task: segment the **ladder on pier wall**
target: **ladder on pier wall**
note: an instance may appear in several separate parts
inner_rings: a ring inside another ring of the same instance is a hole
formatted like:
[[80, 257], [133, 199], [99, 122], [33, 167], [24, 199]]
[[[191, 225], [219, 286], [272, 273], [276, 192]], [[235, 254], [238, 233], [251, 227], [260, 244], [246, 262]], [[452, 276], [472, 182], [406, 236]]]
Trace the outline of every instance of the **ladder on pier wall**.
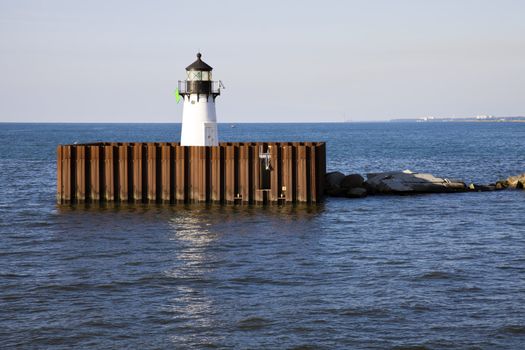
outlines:
[[190, 203], [195, 202], [237, 204], [302, 203], [317, 203], [322, 200], [324, 179], [326, 168], [326, 151], [324, 142], [259, 142], [255, 143], [221, 143], [217, 146], [181, 146], [177, 143], [101, 143], [62, 145], [57, 146], [57, 200], [59, 204], [110, 202], [149, 203]]

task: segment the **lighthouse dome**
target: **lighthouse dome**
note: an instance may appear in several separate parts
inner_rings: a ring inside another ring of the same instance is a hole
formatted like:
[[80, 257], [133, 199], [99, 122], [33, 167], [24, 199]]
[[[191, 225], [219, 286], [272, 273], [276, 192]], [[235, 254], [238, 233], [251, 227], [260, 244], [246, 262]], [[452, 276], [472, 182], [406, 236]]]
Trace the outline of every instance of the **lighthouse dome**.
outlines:
[[197, 53], [197, 60], [187, 67], [186, 68], [187, 71], [212, 71], [213, 68], [201, 60], [202, 55], [199, 51], [199, 53]]

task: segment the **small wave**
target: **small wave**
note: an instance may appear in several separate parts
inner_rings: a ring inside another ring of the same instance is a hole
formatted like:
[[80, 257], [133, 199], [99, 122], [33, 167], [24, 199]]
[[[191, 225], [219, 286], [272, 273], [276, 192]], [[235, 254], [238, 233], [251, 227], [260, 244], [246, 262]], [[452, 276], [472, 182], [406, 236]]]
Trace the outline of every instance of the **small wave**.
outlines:
[[30, 277], [30, 274], [11, 273], [10, 273], [0, 273], [0, 277], [5, 278], [21, 278]]
[[303, 345], [292, 346], [294, 347], [289, 348], [289, 350], [311, 350], [320, 349], [318, 348], [320, 347], [306, 344], [301, 344]]
[[71, 291], [77, 291], [82, 290], [80, 291], [86, 290], [92, 287], [92, 285], [91, 284], [83, 283], [76, 283], [72, 284], [63, 284], [65, 285], [54, 284], [40, 285], [34, 288], [36, 290], [53, 290], [57, 292], [66, 291], [64, 292]]
[[174, 320], [172, 317], [167, 318], [151, 317], [148, 317], [147, 321], [150, 323], [157, 325], [161, 325], [161, 326], [173, 324]]
[[432, 272], [425, 273], [416, 277], [415, 279], [418, 280], [440, 280], [451, 279], [455, 277], [453, 274], [447, 272], [441, 271], [430, 271]]
[[153, 273], [145, 275], [144, 275], [132, 282], [139, 284], [142, 284], [153, 283], [165, 280], [166, 278], [163, 274]]
[[391, 349], [395, 350], [428, 350], [429, 348], [423, 345], [399, 345], [401, 346], [396, 346]]
[[513, 334], [525, 334], [525, 325], [507, 325], [505, 326], [500, 328], [500, 332], [502, 333]]
[[90, 257], [94, 259], [99, 258], [110, 258], [122, 256], [129, 255], [129, 253], [130, 252], [122, 250], [124, 251], [103, 252], [105, 253], [99, 252], [101, 253], [92, 254]]
[[110, 290], [108, 291], [115, 290], [119, 290], [123, 285], [127, 285], [129, 283], [113, 282], [111, 283], [109, 283], [97, 284], [93, 286], [94, 288], [102, 290]]
[[515, 270], [522, 271], [523, 269], [523, 267], [510, 265], [499, 265], [495, 267], [502, 270]]
[[260, 317], [253, 316], [255, 317], [250, 317], [240, 320], [237, 325], [239, 329], [244, 330], [255, 330], [260, 329], [266, 327], [272, 323], [267, 319]]
[[48, 227], [53, 226], [53, 224], [47, 221], [35, 221], [31, 222], [25, 223], [25, 226], [28, 228], [33, 228]]
[[68, 255], [59, 257], [60, 260], [63, 261], [70, 261], [80, 259], [84, 257], [84, 255], [82, 254], [79, 254], [75, 255]]
[[407, 264], [407, 261], [399, 260], [389, 260], [385, 262], [384, 261], [384, 265], [403, 265]]
[[365, 316], [384, 316], [388, 314], [388, 310], [387, 309], [377, 308], [348, 308], [341, 310], [340, 314], [346, 316], [352, 316], [356, 317]]
[[304, 283], [296, 281], [280, 280], [267, 279], [254, 277], [236, 277], [238, 278], [233, 278], [229, 280], [234, 283], [251, 284], [264, 284], [279, 285], [286, 286], [297, 285], [301, 285]]
[[313, 331], [313, 329], [309, 327], [298, 326], [291, 329], [295, 333], [302, 333], [307, 334]]
[[0, 300], [7, 301], [5, 302], [10, 301], [10, 302], [24, 299], [25, 298], [21, 295], [2, 295], [4, 296], [0, 297]]
[[454, 288], [456, 289], [451, 289], [452, 292], [460, 292], [458, 293], [465, 292], [477, 292], [482, 291], [482, 289], [478, 287], [474, 286], [463, 286], [465, 287]]
[[422, 312], [431, 311], [434, 309], [430, 306], [425, 304], [418, 303], [416, 303], [409, 306], [413, 309], [413, 310], [417, 312]]
[[44, 255], [42, 251], [34, 250], [22, 250], [16, 251], [12, 250], [14, 251], [8, 251], [0, 252], [0, 257], [5, 256], [22, 256], [26, 257], [31, 256], [42, 256]]
[[104, 320], [100, 319], [93, 319], [89, 320], [86, 320], [88, 321], [82, 323], [82, 326], [85, 326], [99, 328], [106, 328], [104, 329], [110, 328], [119, 329], [124, 328], [128, 325], [124, 323], [118, 323], [108, 322]]

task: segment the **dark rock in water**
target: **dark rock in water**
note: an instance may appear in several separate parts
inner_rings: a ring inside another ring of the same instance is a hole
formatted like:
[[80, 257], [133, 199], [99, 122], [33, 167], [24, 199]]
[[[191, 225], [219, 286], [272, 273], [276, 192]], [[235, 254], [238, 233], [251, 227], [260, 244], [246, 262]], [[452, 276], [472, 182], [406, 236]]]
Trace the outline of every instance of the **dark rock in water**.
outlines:
[[495, 188], [499, 190], [506, 189], [508, 185], [506, 182], [507, 181], [498, 181], [495, 186], [497, 187]]
[[330, 172], [325, 175], [325, 194], [331, 196], [342, 196], [343, 192], [341, 187], [341, 183], [345, 176], [343, 173], [339, 172]]
[[346, 176], [345, 176], [340, 185], [342, 188], [347, 190], [355, 188], [363, 187], [364, 179], [360, 174], [351, 174]]
[[366, 189], [362, 187], [355, 187], [346, 191], [345, 196], [345, 197], [350, 198], [361, 198], [366, 197], [368, 193]]
[[340, 172], [330, 172], [325, 175], [325, 194], [329, 196], [353, 198], [360, 198], [376, 194], [398, 194], [402, 195], [426, 193], [439, 193], [462, 192], [470, 191], [473, 192], [481, 192], [501, 190], [506, 188], [521, 189], [525, 189], [525, 173], [520, 175], [510, 177], [504, 180], [485, 185], [479, 184], [471, 184], [468, 186], [463, 182], [459, 180], [453, 180], [437, 177], [431, 174], [425, 173], [416, 173], [406, 170], [402, 172], [398, 171], [379, 173], [368, 173], [366, 182], [360, 174], [351, 174], [346, 176]]
[[415, 173], [407, 170], [402, 172], [392, 172], [367, 174], [367, 180], [365, 185], [369, 193], [390, 194], [404, 194], [427, 193], [436, 193], [459, 192], [466, 191], [467, 187], [463, 182], [456, 180], [452, 180], [436, 177], [430, 174], [420, 173]]
[[470, 191], [483, 192], [490, 191], [494, 191], [503, 189], [502, 187], [498, 188], [496, 184], [483, 185], [477, 184], [471, 184], [468, 186], [468, 190]]
[[325, 194], [329, 196], [337, 197], [358, 198], [366, 197], [368, 191], [363, 187], [364, 179], [361, 175], [357, 174], [353, 174], [346, 176], [340, 172], [333, 172], [325, 174]]

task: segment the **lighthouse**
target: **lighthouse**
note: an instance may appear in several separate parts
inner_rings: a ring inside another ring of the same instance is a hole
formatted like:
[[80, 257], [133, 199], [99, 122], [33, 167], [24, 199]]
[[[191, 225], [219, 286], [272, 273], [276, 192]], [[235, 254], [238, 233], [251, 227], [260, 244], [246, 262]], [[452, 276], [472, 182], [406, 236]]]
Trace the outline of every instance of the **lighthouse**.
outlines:
[[218, 136], [216, 116], [215, 101], [216, 97], [220, 95], [220, 89], [223, 84], [219, 81], [212, 81], [212, 67], [205, 63], [201, 58], [201, 53], [197, 53], [197, 60], [186, 68], [187, 78], [185, 81], [179, 81], [178, 87], [178, 91], [183, 100], [183, 112], [182, 119], [181, 146], [218, 146]]
[[57, 188], [56, 197], [59, 204], [116, 202], [155, 203], [175, 204], [196, 202], [230, 204], [250, 204], [318, 203], [323, 199], [326, 168], [326, 148], [323, 142], [219, 142], [215, 106], [215, 100], [224, 87], [220, 81], [212, 81], [212, 67], [202, 61], [202, 55], [197, 52], [197, 60], [186, 68], [187, 79], [179, 81], [175, 93], [177, 104], [183, 99], [181, 142], [177, 143], [172, 139], [165, 142], [104, 142], [57, 145]]

